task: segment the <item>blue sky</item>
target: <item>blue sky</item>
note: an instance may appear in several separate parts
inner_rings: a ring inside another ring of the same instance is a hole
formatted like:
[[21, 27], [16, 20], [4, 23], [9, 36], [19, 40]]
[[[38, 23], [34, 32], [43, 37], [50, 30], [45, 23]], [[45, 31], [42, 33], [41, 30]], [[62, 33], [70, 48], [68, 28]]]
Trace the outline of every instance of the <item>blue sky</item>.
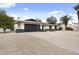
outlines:
[[7, 13], [7, 14], [15, 17], [16, 20], [18, 16], [19, 18], [20, 16], [21, 21], [22, 20], [29, 18], [37, 18], [43, 20], [41, 21], [45, 21], [47, 17], [52, 16], [56, 17], [58, 20], [59, 23], [59, 18], [64, 15], [68, 14], [72, 16], [75, 22], [77, 22], [77, 20], [76, 11], [72, 8], [78, 3], [13, 3], [11, 4], [0, 4], [0, 8], [4, 9]]

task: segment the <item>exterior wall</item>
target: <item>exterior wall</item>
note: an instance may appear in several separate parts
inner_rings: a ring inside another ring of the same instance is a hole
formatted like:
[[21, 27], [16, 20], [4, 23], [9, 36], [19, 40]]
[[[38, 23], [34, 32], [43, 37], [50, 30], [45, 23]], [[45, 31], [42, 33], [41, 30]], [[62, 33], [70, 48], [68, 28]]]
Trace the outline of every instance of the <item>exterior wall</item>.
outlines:
[[79, 23], [75, 23], [77, 24], [74, 24], [71, 26], [74, 30], [79, 31]]
[[[44, 26], [44, 29], [49, 29], [49, 26]], [[55, 29], [55, 26], [51, 26], [51, 29]], [[42, 29], [42, 25], [41, 24], [40, 29]]]
[[[43, 29], [42, 28], [43, 25], [39, 24], [30, 24], [18, 23], [19, 24], [15, 24], [14, 27], [14, 31], [19, 32], [25, 32], [38, 31], [43, 31], [44, 28], [44, 30], [48, 30], [49, 32], [50, 28], [49, 25], [44, 26], [46, 25], [44, 25]], [[51, 30], [55, 29], [55, 27], [53, 26], [51, 26]]]
[[18, 32], [16, 33], [23, 32], [24, 32], [24, 23], [18, 23], [20, 24], [15, 24], [14, 27], [14, 31]]
[[24, 29], [24, 23], [20, 23], [19, 25], [18, 23], [18, 29]]
[[24, 29], [24, 23], [19, 23], [21, 24], [15, 24], [14, 27], [14, 31], [16, 31], [16, 29]]
[[49, 29], [49, 26], [44, 26], [44, 29]]
[[14, 30], [15, 32], [17, 28], [18, 30], [18, 24], [15, 24], [14, 26]]

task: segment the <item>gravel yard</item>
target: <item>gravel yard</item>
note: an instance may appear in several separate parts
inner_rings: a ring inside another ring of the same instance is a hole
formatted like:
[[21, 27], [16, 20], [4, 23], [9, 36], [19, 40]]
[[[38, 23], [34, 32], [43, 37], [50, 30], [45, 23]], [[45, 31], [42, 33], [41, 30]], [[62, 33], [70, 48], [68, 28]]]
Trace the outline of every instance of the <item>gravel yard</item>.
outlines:
[[16, 55], [14, 54], [19, 55], [21, 54], [22, 55], [26, 54], [24, 55], [30, 55], [28, 54], [34, 55], [38, 55], [39, 54], [44, 55], [42, 54], [47, 55], [51, 55], [49, 54], [58, 55], [65, 55], [63, 54], [68, 55], [72, 55], [79, 54], [79, 50], [78, 52], [79, 48], [79, 32], [73, 31], [74, 32], [70, 31], [59, 31], [55, 32], [33, 32], [19, 33], [7, 33], [3, 34], [5, 33], [0, 33], [0, 54], [3, 55], [1, 54], [11, 55], [9, 54], [14, 55], [12, 54]]

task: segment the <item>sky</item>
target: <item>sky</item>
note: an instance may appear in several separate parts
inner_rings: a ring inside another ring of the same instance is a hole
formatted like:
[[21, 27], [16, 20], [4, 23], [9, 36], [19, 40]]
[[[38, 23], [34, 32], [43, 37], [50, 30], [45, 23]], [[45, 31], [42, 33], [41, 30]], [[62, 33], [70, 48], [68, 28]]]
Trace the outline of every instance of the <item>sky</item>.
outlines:
[[31, 18], [37, 19], [35, 18], [40, 19], [44, 22], [45, 22], [48, 17], [53, 16], [57, 18], [58, 22], [60, 22], [59, 18], [60, 20], [60, 16], [61, 17], [64, 15], [70, 14], [68, 15], [72, 16], [72, 20], [73, 19], [71, 23], [76, 22], [77, 22], [77, 18], [76, 11], [72, 8], [76, 5], [78, 4], [76, 3], [0, 3], [0, 8], [6, 11], [8, 15], [13, 16], [17, 21], [17, 17], [20, 17], [20, 20], [23, 20]]

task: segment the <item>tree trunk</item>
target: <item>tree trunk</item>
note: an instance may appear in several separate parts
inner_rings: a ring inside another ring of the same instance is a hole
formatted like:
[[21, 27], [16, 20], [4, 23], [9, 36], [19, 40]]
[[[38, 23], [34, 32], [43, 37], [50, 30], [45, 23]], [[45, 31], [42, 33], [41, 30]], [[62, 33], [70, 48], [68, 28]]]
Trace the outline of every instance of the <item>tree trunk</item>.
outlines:
[[44, 31], [44, 26], [42, 24], [42, 31]]
[[79, 11], [77, 11], [78, 21], [79, 23]]
[[65, 25], [65, 30], [67, 30], [67, 25]]
[[51, 26], [49, 26], [50, 31], [51, 30]]
[[57, 30], [57, 26], [55, 26], [55, 30]]
[[4, 33], [6, 33], [6, 29], [4, 27], [3, 31], [4, 29]]

